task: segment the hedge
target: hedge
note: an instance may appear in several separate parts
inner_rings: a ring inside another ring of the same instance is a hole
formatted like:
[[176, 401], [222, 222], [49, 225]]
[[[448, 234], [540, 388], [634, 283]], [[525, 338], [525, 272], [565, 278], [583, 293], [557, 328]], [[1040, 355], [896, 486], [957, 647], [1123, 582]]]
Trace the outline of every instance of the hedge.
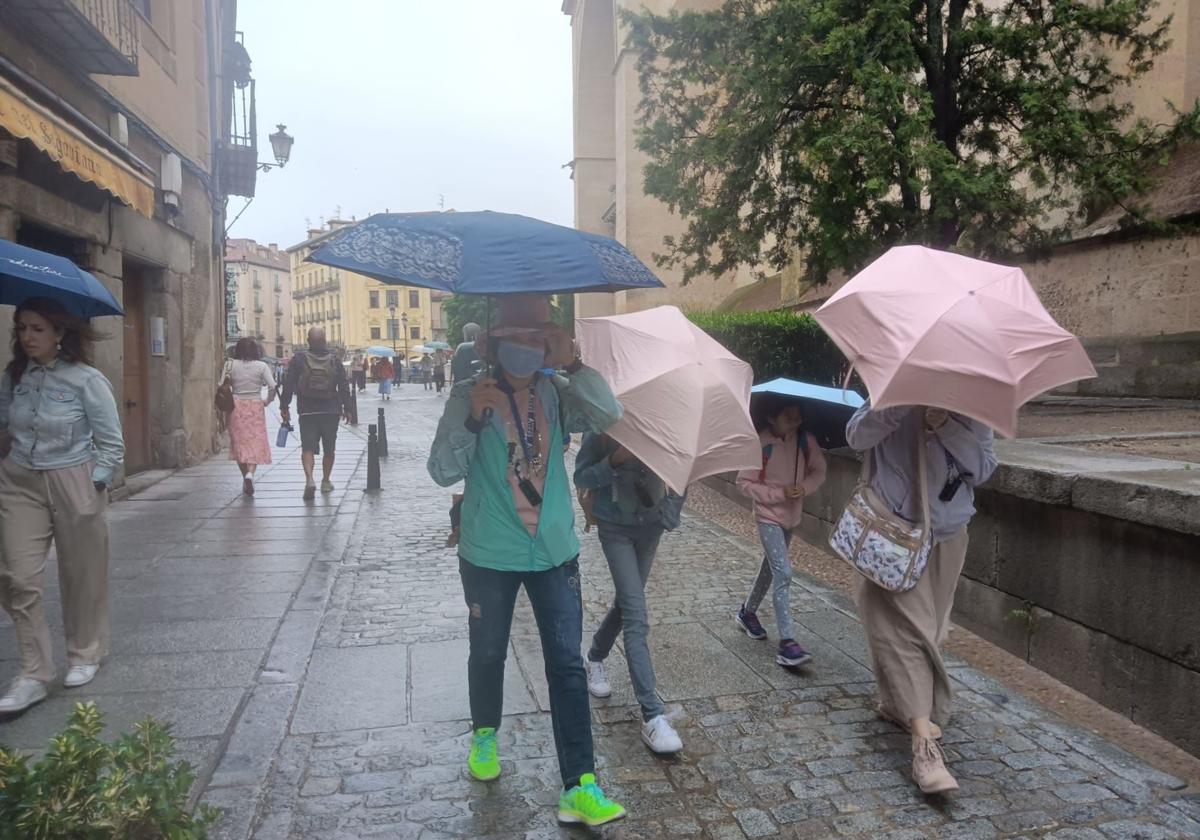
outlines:
[[698, 311], [687, 314], [690, 320], [737, 356], [753, 366], [755, 383], [786, 377], [812, 383], [841, 387], [847, 361], [811, 315], [779, 311], [741, 312], [728, 313], [724, 312]]

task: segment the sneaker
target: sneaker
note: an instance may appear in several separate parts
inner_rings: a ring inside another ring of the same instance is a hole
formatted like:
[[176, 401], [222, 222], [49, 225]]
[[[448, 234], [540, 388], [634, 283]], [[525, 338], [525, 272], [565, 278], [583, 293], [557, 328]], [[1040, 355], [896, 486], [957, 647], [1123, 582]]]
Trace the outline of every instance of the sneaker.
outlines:
[[473, 734], [468, 761], [468, 770], [472, 777], [481, 781], [490, 781], [498, 778], [501, 772], [498, 756], [496, 737], [496, 730], [492, 728], [480, 728]]
[[587, 680], [589, 693], [598, 698], [607, 698], [611, 696], [612, 689], [607, 677], [603, 661], [592, 661], [586, 658]]
[[593, 827], [603, 825], [626, 816], [625, 807], [608, 799], [597, 784], [593, 774], [584, 774], [580, 779], [580, 784], [564, 792], [560, 796], [557, 819], [563, 823], [581, 823]]
[[913, 761], [912, 770], [914, 780], [924, 794], [942, 793], [956, 790], [960, 787], [945, 765], [945, 756], [936, 740], [914, 736], [912, 741]]
[[97, 673], [99, 668], [99, 664], [89, 664], [85, 665], [76, 665], [69, 668], [63, 683], [64, 687], [71, 688], [79, 687], [88, 684], [93, 680]]
[[322, 493], [330, 493], [334, 491], [334, 484], [329, 480], [323, 480], [320, 488]]
[[743, 605], [735, 615], [735, 620], [739, 627], [751, 638], [755, 640], [765, 640], [767, 637], [767, 633], [757, 618], [755, 613], [746, 611]]
[[784, 667], [795, 667], [807, 665], [812, 662], [813, 657], [792, 639], [785, 639], [780, 642], [776, 662]]
[[303, 494], [303, 500], [310, 501], [315, 498], [316, 488], [314, 484], [307, 484], [304, 489]]
[[17, 677], [10, 685], [6, 693], [0, 699], [0, 713], [14, 713], [22, 711], [45, 699], [48, 693], [46, 684], [41, 681], [24, 677]]
[[674, 754], [682, 750], [683, 745], [680, 737], [665, 715], [660, 714], [645, 722], [641, 731], [642, 740], [655, 754]]

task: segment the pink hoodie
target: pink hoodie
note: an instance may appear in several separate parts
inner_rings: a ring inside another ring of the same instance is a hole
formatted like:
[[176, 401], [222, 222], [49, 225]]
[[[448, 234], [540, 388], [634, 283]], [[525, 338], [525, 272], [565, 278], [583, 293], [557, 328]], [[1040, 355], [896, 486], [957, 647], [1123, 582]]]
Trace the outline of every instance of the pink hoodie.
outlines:
[[804, 499], [787, 499], [786, 487], [799, 483], [807, 496], [821, 487], [826, 477], [826, 461], [816, 440], [811, 434], [801, 430], [807, 437], [808, 447], [807, 455], [801, 452], [797, 461], [798, 434], [782, 441], [768, 429], [764, 429], [759, 436], [762, 448], [771, 447], [769, 460], [764, 454], [765, 467], [755, 470], [746, 470], [738, 473], [737, 486], [753, 500], [754, 513], [758, 521], [778, 525], [787, 530], [801, 524]]

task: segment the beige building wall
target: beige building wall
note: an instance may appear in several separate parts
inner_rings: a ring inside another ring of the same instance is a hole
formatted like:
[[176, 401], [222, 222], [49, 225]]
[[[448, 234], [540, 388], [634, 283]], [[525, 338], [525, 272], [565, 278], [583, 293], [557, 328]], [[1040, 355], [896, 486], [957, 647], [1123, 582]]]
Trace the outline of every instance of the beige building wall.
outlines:
[[226, 258], [228, 270], [237, 277], [236, 308], [238, 335], [254, 337], [261, 343], [264, 353], [279, 358], [288, 358], [292, 354], [294, 330], [292, 307], [291, 263], [287, 253], [280, 250], [277, 244], [262, 245], [250, 239], [232, 239], [227, 242]]
[[[390, 285], [362, 275], [305, 261], [308, 255], [335, 231], [352, 222], [332, 220], [328, 230], [310, 230], [306, 241], [287, 249], [291, 262], [294, 325], [293, 341], [297, 347], [305, 347], [308, 330], [314, 326], [324, 328], [328, 342], [352, 353], [372, 345], [393, 346], [388, 321], [395, 320], [395, 349], [401, 353], [434, 338], [434, 309], [429, 290]], [[394, 313], [388, 306], [395, 303]]]

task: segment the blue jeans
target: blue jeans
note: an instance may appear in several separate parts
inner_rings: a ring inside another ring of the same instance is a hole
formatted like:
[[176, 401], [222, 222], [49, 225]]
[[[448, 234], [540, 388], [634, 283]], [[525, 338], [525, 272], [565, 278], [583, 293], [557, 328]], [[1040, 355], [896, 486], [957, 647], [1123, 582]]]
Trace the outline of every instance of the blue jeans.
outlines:
[[503, 709], [504, 670], [515, 603], [520, 587], [524, 584], [539, 629], [550, 698], [553, 732], [564, 788], [575, 787], [583, 774], [594, 773], [594, 756], [586, 673], [580, 651], [582, 631], [582, 607], [579, 571], [577, 558], [551, 570], [539, 572], [506, 572], [475, 566], [460, 557], [460, 575], [469, 612], [469, 692], [473, 728], [500, 728]]
[[624, 630], [625, 651], [631, 680], [645, 721], [664, 713], [665, 709], [656, 692], [656, 679], [648, 646], [649, 628], [644, 588], [664, 529], [661, 525], [626, 526], [599, 521], [598, 534], [615, 585], [615, 602], [593, 637], [588, 659], [595, 662], [603, 661], [609, 654], [619, 633]]
[[757, 525], [765, 553], [760, 569], [745, 605], [747, 612], [756, 612], [769, 586], [772, 591], [772, 598], [780, 639], [795, 639], [793, 623], [790, 614], [789, 598], [792, 573], [788, 550], [792, 537], [792, 532], [772, 523], [758, 522]]

